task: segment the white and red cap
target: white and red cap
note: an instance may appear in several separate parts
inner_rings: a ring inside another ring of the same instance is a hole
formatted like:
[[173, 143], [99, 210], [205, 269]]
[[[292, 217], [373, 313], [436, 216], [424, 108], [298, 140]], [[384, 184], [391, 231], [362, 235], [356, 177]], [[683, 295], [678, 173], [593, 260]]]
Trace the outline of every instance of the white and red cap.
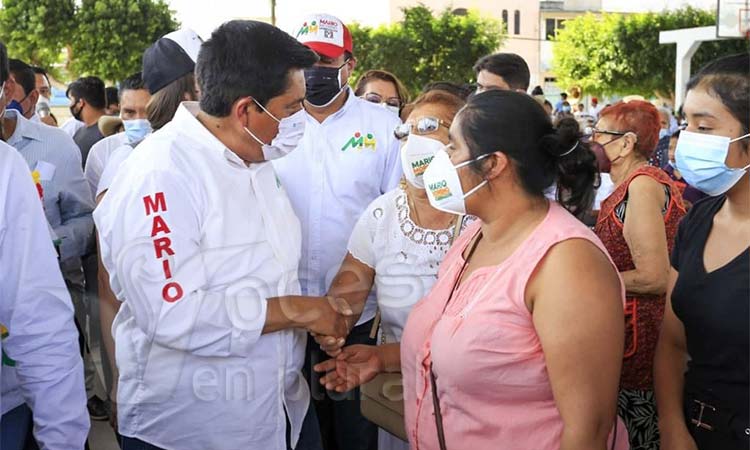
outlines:
[[346, 51], [353, 53], [353, 46], [351, 34], [349, 30], [340, 19], [334, 16], [326, 14], [313, 14], [304, 18], [293, 31], [293, 36], [300, 42], [321, 55], [331, 58], [337, 58]]

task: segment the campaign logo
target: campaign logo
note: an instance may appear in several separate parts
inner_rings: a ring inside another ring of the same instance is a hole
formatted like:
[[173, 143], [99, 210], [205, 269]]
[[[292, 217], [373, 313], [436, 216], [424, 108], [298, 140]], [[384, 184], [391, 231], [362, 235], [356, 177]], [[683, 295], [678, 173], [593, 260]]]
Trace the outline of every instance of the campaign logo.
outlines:
[[318, 25], [316, 21], [312, 21], [308, 26], [308, 22], [304, 22], [297, 34], [296, 37], [298, 38], [300, 35], [315, 34], [317, 33], [319, 29]]
[[429, 156], [431, 157], [424, 158], [417, 161], [413, 161], [411, 164], [412, 170], [415, 176], [422, 176], [426, 170], [432, 160], [435, 156]]
[[438, 182], [429, 184], [428, 187], [432, 193], [436, 201], [439, 201], [452, 196], [450, 189], [449, 189], [445, 180], [443, 180]]
[[341, 149], [341, 151], [345, 151], [351, 148], [356, 150], [361, 151], [365, 148], [369, 148], [373, 151], [376, 151], [376, 139], [372, 133], [368, 133], [364, 135], [358, 131], [354, 133], [353, 137], [349, 139]]

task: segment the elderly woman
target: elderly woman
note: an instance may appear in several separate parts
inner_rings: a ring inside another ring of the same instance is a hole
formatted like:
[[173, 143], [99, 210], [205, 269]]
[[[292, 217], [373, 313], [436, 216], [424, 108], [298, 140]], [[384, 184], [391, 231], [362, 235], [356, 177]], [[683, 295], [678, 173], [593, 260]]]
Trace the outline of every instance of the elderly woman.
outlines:
[[[452, 122], [449, 145], [435, 156], [425, 174], [428, 197], [433, 207], [456, 214], [468, 213], [480, 218], [456, 240], [443, 262], [433, 289], [412, 310], [402, 336], [400, 366], [403, 372], [406, 430], [413, 449], [484, 449], [501, 447], [525, 449], [604, 449], [615, 419], [616, 393], [622, 359], [624, 294], [613, 263], [596, 236], [567, 211], [582, 212], [590, 207], [596, 175], [595, 158], [571, 127], [555, 131], [542, 107], [529, 96], [518, 92], [493, 90], [473, 96]], [[344, 385], [358, 368], [345, 357], [338, 358], [336, 370], [327, 377], [330, 385]], [[563, 205], [545, 199], [543, 190], [556, 180], [566, 195]], [[618, 448], [628, 445], [624, 430], [620, 430]], [[586, 325], [571, 328], [572, 320]]]
[[[422, 176], [435, 154], [448, 143], [448, 129], [456, 113], [464, 104], [463, 100], [445, 91], [433, 90], [421, 96], [406, 108], [407, 120], [395, 133], [403, 142], [401, 158], [405, 178], [400, 187], [381, 196], [369, 206], [355, 227], [348, 246], [349, 252], [332, 284], [329, 294], [345, 299], [353, 305], [362, 305], [375, 287], [381, 320], [378, 346], [354, 345], [344, 348], [340, 356], [352, 364], [370, 362], [357, 378], [345, 386], [334, 385], [329, 377], [323, 377], [320, 382], [340, 391], [349, 390], [371, 380], [380, 372], [399, 371], [399, 344], [404, 326], [413, 305], [429, 291], [435, 281], [441, 261], [449, 248], [461, 223], [459, 216], [437, 210], [429, 204]], [[379, 433], [379, 450], [408, 449], [408, 444], [381, 429]], [[336, 355], [342, 351], [337, 347], [342, 343], [325, 337], [318, 337], [318, 341], [329, 354]], [[317, 366], [316, 371], [328, 371], [335, 368], [336, 360], [330, 360]]]
[[382, 70], [369, 70], [362, 75], [357, 82], [355, 90], [355, 95], [364, 99], [370, 102], [378, 104], [400, 116], [402, 110], [409, 100], [409, 93], [400, 80], [392, 73]]
[[610, 175], [615, 188], [613, 193], [602, 202], [595, 230], [615, 262], [624, 282], [627, 293], [625, 313], [625, 349], [618, 412], [627, 425], [632, 448], [647, 450], [659, 448], [658, 426], [653, 388], [653, 359], [664, 309], [669, 269], [669, 257], [679, 222], [685, 213], [680, 192], [671, 179], [661, 169], [648, 165], [648, 160], [658, 140], [660, 119], [657, 109], [648, 102], [635, 100], [616, 104], [603, 110], [591, 139], [602, 147], [611, 164]]
[[689, 124], [680, 136], [676, 152], [676, 164], [687, 182], [713, 196], [696, 203], [680, 225], [671, 261], [667, 306], [656, 353], [655, 382], [663, 450], [747, 450], [750, 443], [750, 420], [748, 412], [750, 401], [750, 328], [747, 323], [750, 312], [750, 159], [750, 58], [746, 53], [716, 60], [701, 70], [688, 84], [683, 108]]

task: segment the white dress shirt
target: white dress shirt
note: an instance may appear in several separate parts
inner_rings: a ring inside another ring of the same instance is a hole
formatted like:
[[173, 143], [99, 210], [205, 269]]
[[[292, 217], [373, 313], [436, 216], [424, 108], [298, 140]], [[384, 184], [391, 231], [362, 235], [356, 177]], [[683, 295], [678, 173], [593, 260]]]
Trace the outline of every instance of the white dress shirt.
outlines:
[[[364, 210], [377, 197], [397, 186], [402, 174], [399, 151], [401, 146], [392, 133], [400, 121], [396, 115], [379, 106], [358, 98], [349, 90], [347, 100], [342, 109], [327, 118], [321, 123], [308, 114], [304, 136], [297, 149], [284, 158], [274, 161], [274, 166], [289, 194], [294, 208], [302, 224], [302, 258], [300, 264], [300, 281], [303, 294], [315, 296], [325, 295], [347, 252], [347, 244], [354, 226]], [[375, 297], [371, 295], [357, 324], [371, 320], [375, 314], [376, 306]]]
[[8, 335], [0, 341], [0, 345], [5, 357], [0, 365], [1, 392], [0, 403], [3, 414], [25, 403], [33, 410], [34, 434], [42, 450], [83, 450], [90, 424], [86, 404], [82, 362], [79, 349], [78, 334], [73, 321], [73, 307], [59, 268], [40, 201], [27, 166], [16, 150], [0, 141], [0, 268], [0, 322], [8, 331]]
[[94, 215], [99, 234], [103, 264], [109, 272], [112, 290], [122, 303], [113, 325], [119, 374], [118, 413], [120, 433], [168, 449], [193, 450], [286, 449], [286, 409], [295, 446], [309, 402], [309, 391], [301, 374], [307, 333], [298, 329], [260, 335], [266, 319], [268, 297], [299, 294], [298, 269], [301, 242], [300, 225], [270, 163], [246, 165], [237, 155], [228, 149], [196, 119], [198, 103], [183, 103], [170, 123], [138, 145], [122, 165]]
[[92, 146], [85, 162], [84, 175], [95, 198], [97, 194], [97, 189], [100, 179], [112, 153], [118, 148], [128, 143], [128, 139], [124, 132], [120, 132], [104, 138], [96, 143]]
[[85, 124], [83, 122], [71, 117], [64, 123], [59, 127], [72, 138], [79, 129], [83, 128]]

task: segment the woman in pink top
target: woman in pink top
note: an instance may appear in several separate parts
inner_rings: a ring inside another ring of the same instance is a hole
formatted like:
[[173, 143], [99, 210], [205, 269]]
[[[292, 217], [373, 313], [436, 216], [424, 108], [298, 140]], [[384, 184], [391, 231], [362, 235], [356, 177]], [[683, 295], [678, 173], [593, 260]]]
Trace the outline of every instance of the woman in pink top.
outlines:
[[[617, 271], [597, 237], [564, 208], [581, 215], [591, 206], [595, 173], [594, 156], [578, 138], [577, 129], [554, 130], [543, 110], [530, 96], [508, 91], [491, 91], [476, 95], [456, 117], [450, 129], [451, 139], [446, 155], [437, 154], [424, 177], [434, 207], [476, 215], [480, 220], [466, 231], [447, 254], [433, 290], [413, 308], [402, 337], [401, 364], [404, 380], [406, 427], [411, 446], [416, 450], [441, 449], [438, 430], [442, 425], [446, 449], [605, 450], [615, 421], [616, 402], [624, 343], [623, 314], [624, 293]], [[543, 190], [557, 181], [562, 206], [544, 199]], [[619, 426], [615, 448], [627, 449], [627, 433]]]
[[[446, 255], [433, 290], [412, 309], [399, 346], [394, 345], [380, 357], [363, 360], [341, 356], [322, 369], [331, 371], [320, 380], [329, 388], [341, 392], [359, 384], [366, 374], [385, 368], [403, 372], [406, 427], [411, 447], [417, 450], [439, 450], [438, 423], [442, 426], [446, 449], [579, 450], [604, 450], [615, 421], [616, 402], [624, 343], [624, 291], [615, 267], [597, 237], [566, 210], [582, 215], [590, 209], [597, 170], [593, 153], [579, 139], [577, 127], [555, 130], [540, 105], [527, 95], [506, 91], [490, 91], [474, 96], [458, 114], [450, 127], [450, 145], [436, 155], [423, 177], [431, 203], [435, 208], [458, 214], [470, 213], [482, 219], [466, 230]], [[557, 180], [559, 198], [564, 206], [546, 201], [542, 191]], [[627, 433], [620, 422], [614, 440], [616, 449], [628, 449]], [[435, 375], [436, 394], [433, 398], [431, 374]]]

